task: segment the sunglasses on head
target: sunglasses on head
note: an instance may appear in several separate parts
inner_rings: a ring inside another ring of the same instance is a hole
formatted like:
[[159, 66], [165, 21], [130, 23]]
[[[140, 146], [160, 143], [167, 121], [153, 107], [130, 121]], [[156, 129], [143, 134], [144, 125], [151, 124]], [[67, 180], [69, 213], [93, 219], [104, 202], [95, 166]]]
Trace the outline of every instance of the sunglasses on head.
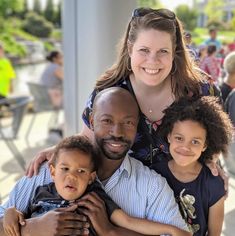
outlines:
[[167, 9], [161, 8], [163, 9], [158, 9], [154, 10], [156, 9], [146, 8], [138, 8], [134, 10], [132, 14], [132, 18], [138, 17], [142, 17], [150, 13], [153, 13], [159, 16], [169, 19], [173, 20], [176, 17], [174, 12], [171, 11]]

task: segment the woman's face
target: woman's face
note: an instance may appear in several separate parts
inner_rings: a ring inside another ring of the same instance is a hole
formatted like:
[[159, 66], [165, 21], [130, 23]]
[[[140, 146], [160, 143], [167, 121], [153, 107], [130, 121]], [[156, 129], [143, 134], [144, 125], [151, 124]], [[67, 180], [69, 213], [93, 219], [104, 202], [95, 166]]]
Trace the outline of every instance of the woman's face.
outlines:
[[54, 59], [54, 62], [60, 65], [63, 65], [63, 55], [59, 53], [58, 54]]
[[157, 86], [161, 84], [165, 80], [169, 74], [172, 68], [173, 56], [173, 47], [171, 37], [169, 33], [152, 29], [146, 29], [148, 30], [143, 30], [138, 33], [138, 36], [134, 44], [128, 44], [129, 53], [131, 60], [131, 66], [136, 80], [143, 82], [146, 86]]

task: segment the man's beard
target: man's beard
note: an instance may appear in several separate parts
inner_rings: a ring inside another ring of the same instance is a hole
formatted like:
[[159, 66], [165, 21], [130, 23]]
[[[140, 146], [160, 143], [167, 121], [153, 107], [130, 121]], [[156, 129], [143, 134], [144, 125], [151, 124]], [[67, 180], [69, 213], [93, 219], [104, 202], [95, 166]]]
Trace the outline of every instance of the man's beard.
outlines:
[[[109, 159], [112, 160], [119, 160], [124, 158], [129, 150], [130, 150], [132, 144], [131, 141], [121, 138], [117, 138], [113, 137], [107, 138], [102, 139], [102, 138], [95, 137], [96, 143], [99, 150], [100, 151]], [[120, 142], [126, 148], [123, 148], [122, 152], [115, 152], [107, 148], [107, 142], [113, 142], [111, 141], [116, 142]]]

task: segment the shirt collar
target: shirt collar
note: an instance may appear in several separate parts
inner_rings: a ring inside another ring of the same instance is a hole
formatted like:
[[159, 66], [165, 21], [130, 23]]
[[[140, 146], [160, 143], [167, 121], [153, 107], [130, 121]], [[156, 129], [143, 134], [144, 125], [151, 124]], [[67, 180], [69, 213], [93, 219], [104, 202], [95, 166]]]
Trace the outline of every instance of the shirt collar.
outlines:
[[131, 165], [131, 161], [129, 155], [127, 154], [124, 159], [118, 170], [120, 174], [125, 171], [127, 174], [128, 178], [130, 177], [132, 169]]

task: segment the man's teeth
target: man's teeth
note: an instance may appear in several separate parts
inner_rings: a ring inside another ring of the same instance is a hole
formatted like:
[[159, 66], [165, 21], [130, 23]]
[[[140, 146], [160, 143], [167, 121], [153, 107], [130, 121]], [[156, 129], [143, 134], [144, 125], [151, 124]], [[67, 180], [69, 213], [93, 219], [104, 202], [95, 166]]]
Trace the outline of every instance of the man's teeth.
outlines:
[[112, 142], [111, 146], [118, 147], [122, 146], [119, 144], [113, 144]]
[[158, 70], [152, 69], [146, 69], [145, 67], [145, 71], [150, 74], [155, 74], [159, 72], [159, 68]]

